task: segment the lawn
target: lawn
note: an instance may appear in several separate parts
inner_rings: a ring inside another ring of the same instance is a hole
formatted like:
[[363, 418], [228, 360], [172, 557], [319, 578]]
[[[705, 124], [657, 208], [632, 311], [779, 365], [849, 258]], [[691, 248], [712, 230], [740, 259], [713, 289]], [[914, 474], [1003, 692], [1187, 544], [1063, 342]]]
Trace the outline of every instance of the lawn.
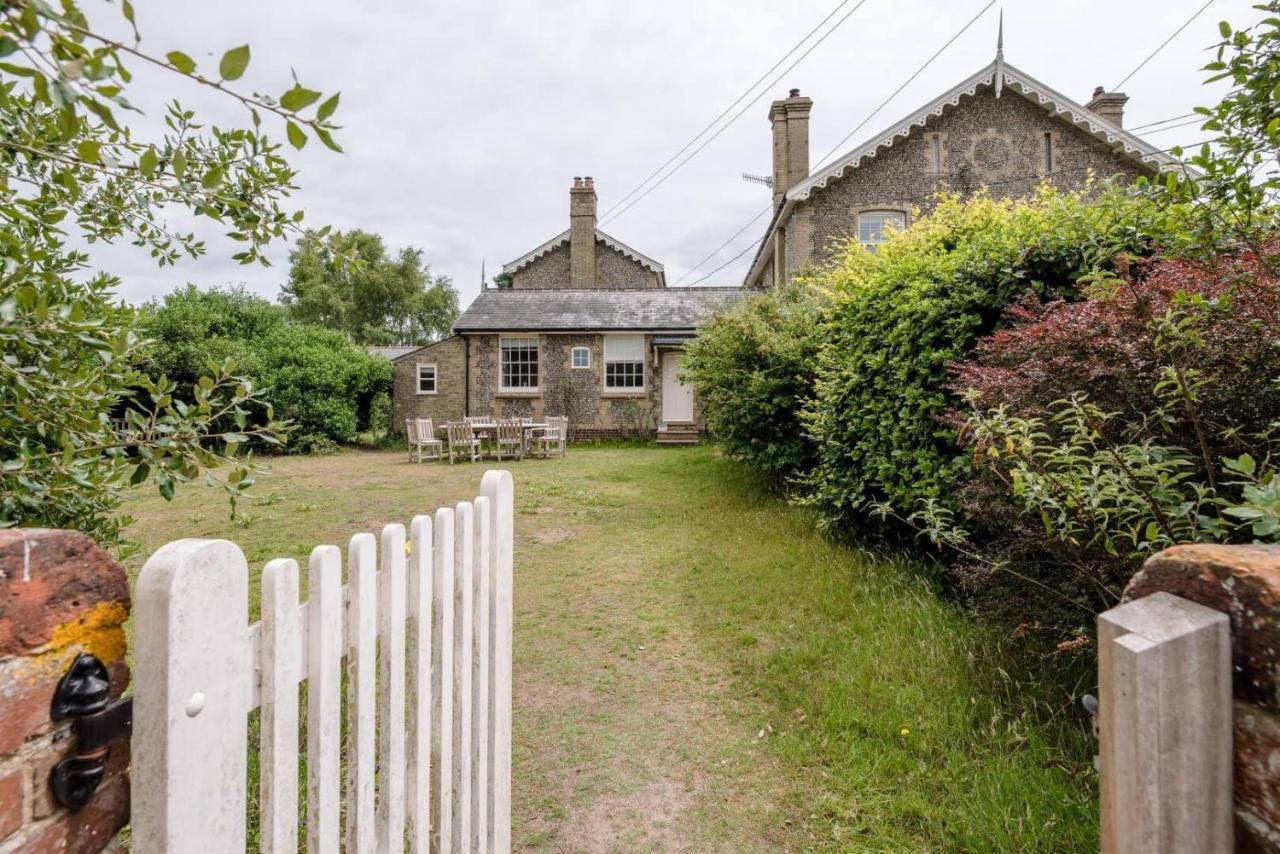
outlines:
[[[1003, 673], [995, 637], [937, 597], [921, 568], [904, 559], [877, 557], [831, 544], [816, 534], [810, 515], [760, 492], [745, 471], [709, 447], [670, 449], [574, 446], [565, 460], [503, 463], [515, 473], [518, 517], [516, 561], [514, 839], [523, 850], [574, 851], [656, 850], [1049, 851], [1097, 849], [1096, 784], [1084, 738], [1049, 741]], [[170, 504], [151, 494], [130, 500], [131, 536], [144, 546], [133, 567], [166, 540], [182, 536], [226, 537], [240, 543], [255, 570], [275, 556], [305, 557], [313, 547], [475, 495], [484, 465], [407, 464], [401, 453], [348, 451], [335, 456], [277, 459], [241, 518], [232, 522], [218, 492], [189, 486]]]

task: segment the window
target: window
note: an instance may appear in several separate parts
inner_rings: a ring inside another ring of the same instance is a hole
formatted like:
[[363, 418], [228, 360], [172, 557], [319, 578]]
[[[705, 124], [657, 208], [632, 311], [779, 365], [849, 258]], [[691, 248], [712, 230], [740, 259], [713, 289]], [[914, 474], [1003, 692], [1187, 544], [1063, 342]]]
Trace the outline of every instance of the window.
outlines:
[[879, 244], [885, 241], [889, 230], [902, 230], [905, 226], [905, 214], [898, 211], [876, 211], [858, 214], [858, 240], [868, 250], [874, 252]]
[[571, 364], [573, 369], [584, 369], [590, 367], [590, 351], [588, 347], [573, 347], [571, 353]]
[[538, 370], [538, 339], [534, 337], [523, 338], [502, 338], [500, 348], [500, 389], [506, 391], [537, 391], [539, 379]]
[[604, 349], [605, 371], [604, 386], [606, 390], [631, 391], [644, 390], [644, 339], [642, 335], [609, 335], [604, 338]]
[[934, 174], [943, 172], [942, 163], [942, 141], [941, 134], [935, 133], [930, 136], [930, 160], [931, 170]]
[[1045, 132], [1043, 139], [1043, 169], [1046, 174], [1051, 173], [1054, 168], [1053, 136], [1051, 132]]
[[417, 393], [421, 395], [433, 394], [437, 393], [437, 365], [433, 363], [431, 364], [417, 364]]

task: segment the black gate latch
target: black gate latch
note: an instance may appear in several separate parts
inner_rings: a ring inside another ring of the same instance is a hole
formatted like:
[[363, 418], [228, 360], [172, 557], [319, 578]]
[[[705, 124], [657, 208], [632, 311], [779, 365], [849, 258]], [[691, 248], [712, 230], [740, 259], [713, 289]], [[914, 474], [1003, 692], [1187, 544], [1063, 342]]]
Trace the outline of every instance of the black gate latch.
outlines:
[[59, 682], [52, 699], [51, 716], [54, 720], [72, 718], [76, 741], [74, 752], [52, 768], [50, 783], [55, 800], [61, 805], [75, 811], [86, 805], [103, 777], [111, 743], [130, 736], [132, 723], [132, 698], [123, 698], [109, 703], [110, 681], [106, 666], [94, 655], [82, 652], [77, 656]]

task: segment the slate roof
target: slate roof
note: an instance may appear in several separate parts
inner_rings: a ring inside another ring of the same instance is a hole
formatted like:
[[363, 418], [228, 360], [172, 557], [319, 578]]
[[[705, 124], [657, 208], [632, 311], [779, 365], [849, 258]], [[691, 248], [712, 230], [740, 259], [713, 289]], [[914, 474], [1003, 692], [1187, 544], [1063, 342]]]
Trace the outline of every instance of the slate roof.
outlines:
[[615, 290], [487, 290], [482, 292], [454, 323], [455, 333], [501, 332], [602, 331], [691, 331], [719, 311], [735, 303], [747, 292], [734, 287], [688, 287], [674, 288]]
[[366, 351], [371, 355], [383, 357], [391, 361], [395, 361], [403, 357], [420, 349], [418, 346], [367, 346]]

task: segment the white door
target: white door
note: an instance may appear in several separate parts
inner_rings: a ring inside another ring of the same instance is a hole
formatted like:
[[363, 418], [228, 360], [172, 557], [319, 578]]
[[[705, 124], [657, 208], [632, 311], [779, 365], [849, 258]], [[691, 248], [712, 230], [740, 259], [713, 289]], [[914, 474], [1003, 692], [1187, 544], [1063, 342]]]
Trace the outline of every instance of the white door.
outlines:
[[679, 353], [667, 352], [662, 356], [662, 419], [667, 422], [692, 422], [694, 412], [692, 387], [679, 381]]

